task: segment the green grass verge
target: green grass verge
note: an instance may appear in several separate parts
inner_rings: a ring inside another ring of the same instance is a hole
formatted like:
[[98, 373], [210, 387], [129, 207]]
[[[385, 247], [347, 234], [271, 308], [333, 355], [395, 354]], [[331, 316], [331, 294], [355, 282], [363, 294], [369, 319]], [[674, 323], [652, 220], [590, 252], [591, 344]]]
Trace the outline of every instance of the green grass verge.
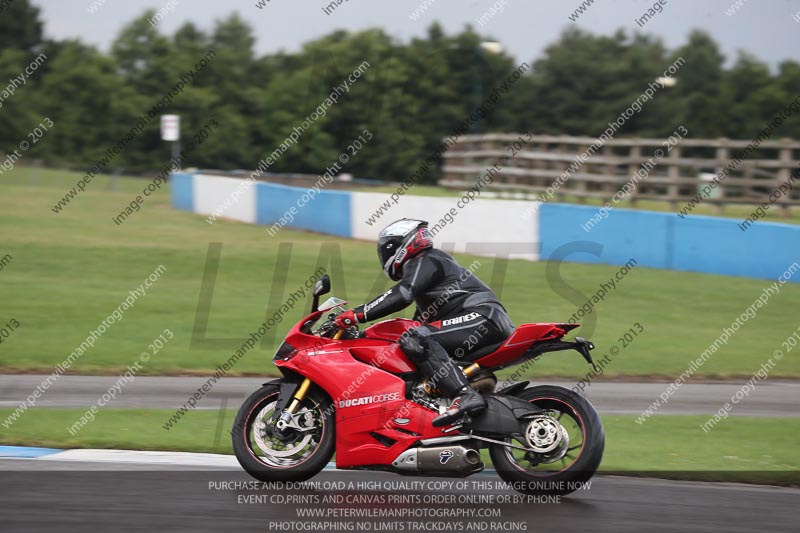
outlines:
[[[64, 409], [36, 408], [24, 413], [9, 429], [3, 428], [0, 438], [0, 443], [7, 445], [32, 445], [67, 449], [76, 448], [100, 448], [154, 450], [170, 450], [232, 454], [230, 431], [236, 411], [230, 410], [192, 410], [168, 431], [161, 427], [175, 411], [166, 409], [103, 409], [98, 412], [94, 421], [88, 423], [73, 436], [67, 430], [85, 414], [85, 409]], [[0, 420], [5, 420], [12, 410], [0, 409]]]
[[[634, 416], [603, 416], [603, 422], [606, 432], [606, 446], [601, 472], [629, 475], [691, 479], [787, 483], [800, 481], [800, 457], [797, 453], [796, 435], [800, 434], [800, 419], [733, 417], [722, 422], [707, 434], [700, 427], [708, 418], [704, 416], [661, 416], [652, 418], [642, 425], [636, 425]], [[229, 432], [235, 414], [234, 410], [192, 411], [168, 432], [162, 426], [173, 410], [102, 409], [94, 420], [72, 437], [67, 430], [85, 412], [77, 409], [51, 409], [37, 408], [25, 413], [15, 424], [0, 435], [0, 445], [31, 445], [61, 448], [107, 448], [232, 453]], [[0, 421], [10, 415], [11, 409], [0, 409]]]
[[[129, 366], [166, 327], [176, 335], [142, 370], [141, 374], [207, 373], [226, 360], [252, 331], [320, 264], [332, 273], [335, 294], [359, 305], [390, 286], [378, 267], [373, 244], [309, 233], [284, 230], [271, 239], [262, 227], [223, 221], [210, 225], [204, 217], [171, 209], [166, 188], [147, 200], [142, 209], [119, 227], [111, 221], [147, 181], [121, 178], [115, 191], [109, 178], [99, 177], [59, 215], [49, 209], [74, 183], [76, 173], [42, 170], [19, 168], [4, 178], [0, 207], [0, 257], [13, 256], [0, 272], [0, 326], [15, 318], [21, 326], [0, 344], [0, 366], [6, 370], [48, 372], [61, 362], [159, 265], [167, 267], [160, 280], [73, 365], [70, 372], [115, 374]], [[590, 320], [577, 332], [595, 340], [599, 359], [638, 321], [645, 329], [605, 367], [606, 376], [660, 376], [671, 380], [686, 369], [760, 294], [769, 281], [638, 268], [634, 269], [595, 307], [596, 329], [587, 336]], [[556, 290], [546, 278], [547, 262], [480, 260], [476, 273], [499, 292], [515, 323], [564, 321], [618, 271], [618, 267], [565, 263], [559, 268], [566, 287]], [[788, 284], [697, 371], [696, 377], [749, 377], [797, 327], [796, 311], [800, 285]], [[204, 337], [217, 340], [213, 346], [191, 343], [209, 243], [223, 243], [222, 256]], [[285, 331], [304, 314], [311, 300], [307, 300], [269, 333], [274, 336], [239, 360], [231, 374], [275, 374], [270, 357]], [[579, 377], [589, 369], [576, 352], [560, 352], [543, 357], [525, 372], [529, 375]], [[800, 377], [800, 358], [785, 357], [771, 373], [772, 377]], [[276, 267], [280, 246], [292, 249], [288, 267]], [[274, 279], [285, 280], [285, 293], [273, 294]], [[458, 256], [466, 264], [476, 258]]]

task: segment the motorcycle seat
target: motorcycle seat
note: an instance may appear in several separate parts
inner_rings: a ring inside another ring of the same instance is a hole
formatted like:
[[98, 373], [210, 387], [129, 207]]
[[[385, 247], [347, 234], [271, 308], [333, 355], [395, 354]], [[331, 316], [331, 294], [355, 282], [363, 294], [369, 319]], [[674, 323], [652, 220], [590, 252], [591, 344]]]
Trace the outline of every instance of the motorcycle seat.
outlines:
[[464, 366], [467, 366], [476, 360], [497, 350], [505, 343], [506, 339], [483, 347], [466, 354], [461, 358], [453, 357], [453, 354], [450, 354], [457, 364]]

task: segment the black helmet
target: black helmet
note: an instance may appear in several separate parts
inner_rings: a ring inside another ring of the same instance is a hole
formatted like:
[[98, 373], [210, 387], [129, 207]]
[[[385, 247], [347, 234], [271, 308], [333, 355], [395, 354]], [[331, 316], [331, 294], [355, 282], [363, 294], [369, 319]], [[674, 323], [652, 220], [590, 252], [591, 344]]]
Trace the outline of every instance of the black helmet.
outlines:
[[401, 219], [392, 223], [382, 230], [379, 235], [377, 249], [380, 262], [384, 271], [389, 278], [398, 282], [402, 277], [402, 267], [404, 263], [424, 250], [433, 247], [433, 240], [427, 227], [429, 222], [413, 219]]

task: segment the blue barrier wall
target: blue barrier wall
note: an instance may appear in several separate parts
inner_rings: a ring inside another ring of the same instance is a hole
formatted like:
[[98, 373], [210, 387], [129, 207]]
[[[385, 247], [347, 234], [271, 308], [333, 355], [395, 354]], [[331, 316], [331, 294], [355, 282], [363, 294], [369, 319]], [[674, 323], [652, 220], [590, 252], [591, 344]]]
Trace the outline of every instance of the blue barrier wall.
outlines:
[[581, 241], [595, 242], [603, 245], [602, 252], [598, 257], [590, 253], [580, 254], [565, 259], [569, 261], [622, 265], [632, 258], [636, 259], [641, 267], [667, 268], [668, 258], [667, 248], [662, 240], [653, 235], [668, 235], [669, 217], [645, 211], [629, 210], [612, 211], [608, 218], [598, 223], [589, 233], [583, 230], [582, 225], [598, 212], [597, 208], [562, 204], [542, 204], [540, 208], [540, 217], [541, 259], [546, 260], [552, 258], [555, 251], [566, 244]]
[[[596, 256], [586, 252], [563, 258], [568, 261], [622, 265], [631, 258], [638, 260], [638, 266], [769, 279], [776, 279], [796, 261], [800, 262], [800, 226], [760, 222], [753, 224], [744, 232], [739, 227], [740, 220], [700, 216], [681, 218], [673, 214], [621, 209], [615, 209], [587, 232], [582, 228], [600, 209], [593, 207], [559, 204], [544, 204], [540, 208], [541, 259], [549, 260], [560, 247], [580, 241], [600, 244], [602, 251]], [[791, 281], [800, 282], [799, 276]]]
[[171, 193], [171, 201], [174, 208], [185, 210], [194, 211], [194, 175], [187, 173], [172, 173], [169, 177], [169, 181]]
[[266, 183], [258, 183], [256, 191], [256, 219], [258, 224], [270, 226], [279, 222], [282, 217], [289, 221], [288, 227], [335, 235], [343, 237], [351, 237], [351, 193], [338, 191], [318, 191]]
[[[638, 266], [775, 280], [800, 258], [800, 226], [762, 222], [753, 223], [745, 232], [738, 227], [740, 220], [700, 216], [681, 218], [674, 214], [622, 209], [614, 209], [587, 232], [582, 227], [600, 211], [595, 207], [560, 204], [542, 204], [538, 212], [538, 239], [541, 243], [540, 258], [544, 260], [555, 259], [578, 262], [623, 265], [633, 258]], [[255, 222], [270, 227], [283, 217], [287, 227], [352, 238], [354, 229], [361, 231], [364, 216], [354, 219], [360, 201], [365, 202], [367, 213], [383, 201], [374, 194], [306, 189], [260, 182], [255, 185], [255, 194], [242, 196], [231, 210], [244, 201], [255, 207]], [[172, 204], [175, 208], [196, 212], [204, 209], [195, 204], [195, 198], [208, 198], [220, 202], [224, 201], [212, 179], [185, 173], [177, 173], [170, 176]], [[531, 220], [520, 216], [517, 228], [509, 223], [504, 231], [520, 233]], [[414, 197], [415, 207], [432, 204], [431, 198]], [[206, 202], [206, 211], [215, 204]], [[800, 282], [800, 275], [790, 281]], [[469, 216], [478, 216], [474, 210]]]

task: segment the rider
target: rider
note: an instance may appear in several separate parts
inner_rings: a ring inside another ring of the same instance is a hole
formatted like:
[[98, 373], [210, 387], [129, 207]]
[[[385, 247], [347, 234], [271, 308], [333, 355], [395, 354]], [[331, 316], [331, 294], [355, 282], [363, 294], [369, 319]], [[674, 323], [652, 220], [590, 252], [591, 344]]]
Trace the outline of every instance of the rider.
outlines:
[[[384, 271], [391, 280], [400, 282], [370, 302], [344, 312], [335, 318], [336, 325], [343, 328], [384, 317], [400, 310], [415, 302], [417, 307], [414, 318], [422, 323], [402, 336], [399, 342], [400, 348], [432, 383], [452, 400], [450, 408], [442, 415], [433, 420], [435, 426], [446, 425], [460, 418], [464, 413], [477, 414], [486, 408], [486, 400], [470, 387], [463, 372], [447, 354], [454, 352], [461, 357], [483, 347], [505, 340], [513, 332], [514, 327], [504, 308], [493, 291], [468, 270], [459, 265], [452, 256], [445, 252], [434, 248], [427, 222], [413, 219], [399, 219], [382, 230], [378, 242], [378, 255]], [[477, 343], [471, 342], [475, 337], [479, 338]]]

